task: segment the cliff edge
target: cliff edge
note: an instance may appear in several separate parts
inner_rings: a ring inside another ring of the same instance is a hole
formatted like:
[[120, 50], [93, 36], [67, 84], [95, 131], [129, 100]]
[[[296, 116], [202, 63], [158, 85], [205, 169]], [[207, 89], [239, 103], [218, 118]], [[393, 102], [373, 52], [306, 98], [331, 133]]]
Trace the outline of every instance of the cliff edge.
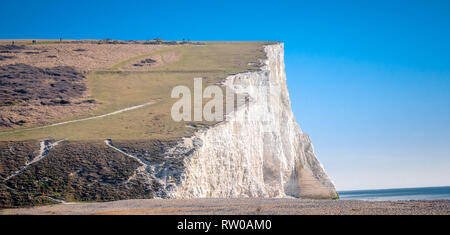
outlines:
[[267, 57], [262, 68], [258, 71], [242, 73], [227, 77], [224, 84], [238, 94], [244, 93], [249, 96], [249, 102], [245, 105], [241, 105], [236, 112], [229, 114], [226, 121], [184, 140], [185, 148], [193, 150], [190, 157], [186, 158], [186, 168], [180, 183], [171, 195], [177, 198], [222, 197], [284, 197], [288, 196], [304, 198], [336, 198], [337, 194], [334, 185], [325, 172], [321, 164], [316, 157], [309, 136], [303, 133], [296, 122], [292, 112], [286, 80], [284, 60], [284, 43], [263, 46]]

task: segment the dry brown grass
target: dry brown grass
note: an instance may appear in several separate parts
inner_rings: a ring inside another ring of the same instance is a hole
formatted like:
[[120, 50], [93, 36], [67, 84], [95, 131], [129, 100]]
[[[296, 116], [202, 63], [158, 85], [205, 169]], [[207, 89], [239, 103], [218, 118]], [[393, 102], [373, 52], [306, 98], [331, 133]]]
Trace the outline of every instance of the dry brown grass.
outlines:
[[[100, 70], [108, 68], [122, 61], [137, 57], [157, 53], [150, 58], [155, 58], [156, 63], [146, 66], [139, 67], [131, 65], [137, 62], [132, 60], [129, 62], [130, 66], [125, 69], [130, 70], [148, 70], [173, 62], [179, 58], [179, 53], [168, 51], [160, 55], [156, 52], [161, 49], [173, 48], [176, 46], [158, 45], [130, 44], [106, 44], [84, 43], [56, 43], [54, 40], [47, 44], [29, 44], [28, 40], [16, 40], [14, 45], [19, 45], [18, 49], [9, 49], [0, 50], [0, 54], [4, 54], [13, 57], [0, 61], [0, 66], [11, 65], [21, 63], [40, 68], [49, 68], [59, 66], [67, 66], [75, 68], [79, 72], [88, 72], [96, 70]], [[29, 100], [25, 102], [18, 100], [10, 101], [18, 103], [16, 105], [6, 106], [2, 106], [0, 113], [1, 128], [22, 127], [41, 126], [47, 124], [52, 120], [66, 120], [81, 114], [89, 113], [98, 107], [98, 103], [83, 103], [83, 101], [91, 99], [89, 93], [85, 92], [81, 97], [68, 97], [64, 98], [71, 104], [49, 106], [40, 104], [43, 102], [47, 104], [48, 100]], [[42, 83], [37, 82], [32, 86], [49, 86], [51, 81], [46, 81]], [[2, 40], [0, 45], [5, 45], [10, 41]], [[35, 91], [39, 87], [35, 87], [27, 92]], [[46, 80], [37, 75], [36, 73], [36, 79]]]
[[5, 106], [1, 107], [0, 116], [0, 120], [7, 119], [12, 123], [18, 123], [22, 121], [23, 123], [22, 125], [26, 127], [33, 126], [39, 126], [43, 125], [48, 124], [48, 120], [57, 119], [66, 119], [74, 116], [78, 114], [83, 113], [89, 112], [95, 110], [98, 104], [94, 103], [84, 103], [84, 98], [80, 99], [73, 99], [70, 101], [75, 103], [80, 102], [79, 104], [61, 105], [48, 106], [42, 105], [38, 102], [28, 103], [30, 104], [25, 105]]
[[37, 67], [43, 68], [59, 66], [68, 66], [73, 67], [82, 72], [86, 72], [108, 68], [119, 62], [139, 55], [148, 54], [157, 50], [175, 46], [161, 45], [127, 44], [74, 44], [64, 43], [62, 44], [54, 43], [52, 44], [46, 44], [26, 45], [26, 50], [15, 51], [11, 53], [0, 53], [2, 55], [14, 56], [14, 58], [2, 60], [0, 62], [0, 66], [9, 64], [22, 63]]

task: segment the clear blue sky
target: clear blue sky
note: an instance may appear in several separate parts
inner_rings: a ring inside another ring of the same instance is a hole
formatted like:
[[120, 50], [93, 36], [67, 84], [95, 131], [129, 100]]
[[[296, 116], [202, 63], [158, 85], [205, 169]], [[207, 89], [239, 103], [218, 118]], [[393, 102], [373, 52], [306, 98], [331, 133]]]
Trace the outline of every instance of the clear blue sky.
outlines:
[[287, 74], [293, 109], [297, 119], [304, 132], [310, 134], [319, 158], [339, 190], [354, 189], [450, 185], [450, 1], [387, 1], [383, 0], [341, 1], [224, 1], [220, 3], [213, 1], [49, 1], [2, 1], [2, 6], [0, 38], [38, 38], [105, 39], [152, 39], [156, 37], [171, 40], [189, 39], [194, 40], [275, 40], [285, 42], [285, 53]]

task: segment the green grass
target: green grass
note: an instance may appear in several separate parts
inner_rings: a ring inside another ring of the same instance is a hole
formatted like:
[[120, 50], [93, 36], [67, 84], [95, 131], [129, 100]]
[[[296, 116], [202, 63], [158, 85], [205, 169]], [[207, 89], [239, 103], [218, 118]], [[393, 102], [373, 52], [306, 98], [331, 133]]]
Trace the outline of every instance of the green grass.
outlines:
[[[119, 62], [107, 71], [92, 72], [88, 77], [87, 82], [89, 95], [101, 103], [97, 109], [89, 113], [82, 114], [67, 120], [99, 115], [115, 111], [123, 108], [148, 102], [152, 100], [159, 100], [156, 104], [107, 117], [69, 124], [32, 130], [26, 130], [4, 131], [0, 132], [0, 140], [19, 140], [53, 138], [58, 139], [80, 140], [127, 139], [159, 139], [179, 137], [192, 135], [194, 129], [187, 127], [185, 122], [175, 122], [171, 119], [170, 112], [172, 104], [178, 100], [170, 98], [172, 88], [179, 85], [184, 85], [193, 89], [193, 77], [204, 77], [203, 86], [214, 84], [222, 80], [228, 75], [258, 69], [255, 65], [248, 65], [252, 62], [256, 63], [260, 59], [264, 59], [265, 55], [262, 47], [266, 42], [207, 42], [206, 45], [197, 46], [191, 45], [163, 49], [149, 54], [145, 54]], [[115, 70], [129, 63], [159, 53], [167, 52], [169, 50], [173, 50], [180, 54], [179, 60], [154, 69], [148, 72], [120, 72]], [[52, 124], [64, 120], [51, 120]]]

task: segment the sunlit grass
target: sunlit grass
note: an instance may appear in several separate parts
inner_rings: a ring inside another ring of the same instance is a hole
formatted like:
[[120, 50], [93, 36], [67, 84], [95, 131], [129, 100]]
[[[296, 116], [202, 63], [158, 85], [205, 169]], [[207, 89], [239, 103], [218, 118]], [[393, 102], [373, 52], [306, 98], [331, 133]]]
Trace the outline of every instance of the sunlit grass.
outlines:
[[[153, 105], [107, 117], [63, 125], [32, 130], [0, 132], [0, 140], [18, 140], [51, 138], [60, 139], [64, 138], [74, 140], [124, 139], [172, 138], [191, 135], [195, 129], [186, 126], [185, 122], [175, 122], [171, 119], [170, 112], [172, 105], [177, 99], [170, 98], [172, 88], [179, 85], [189, 86], [193, 90], [193, 78], [202, 76], [204, 86], [215, 84], [231, 74], [258, 69], [258, 63], [260, 59], [264, 59], [265, 55], [262, 46], [267, 42], [207, 42], [206, 45], [188, 45], [164, 49], [148, 54], [142, 55], [118, 62], [107, 71], [94, 72], [89, 75], [87, 81], [89, 95], [100, 103], [98, 108], [94, 111], [73, 117], [72, 119], [104, 114], [128, 107], [145, 103], [151, 100], [158, 101]], [[148, 72], [115, 71], [121, 67], [131, 62], [160, 53], [166, 52], [172, 49], [181, 55], [177, 61], [156, 68]], [[58, 122], [62, 120], [52, 120], [51, 123]]]

